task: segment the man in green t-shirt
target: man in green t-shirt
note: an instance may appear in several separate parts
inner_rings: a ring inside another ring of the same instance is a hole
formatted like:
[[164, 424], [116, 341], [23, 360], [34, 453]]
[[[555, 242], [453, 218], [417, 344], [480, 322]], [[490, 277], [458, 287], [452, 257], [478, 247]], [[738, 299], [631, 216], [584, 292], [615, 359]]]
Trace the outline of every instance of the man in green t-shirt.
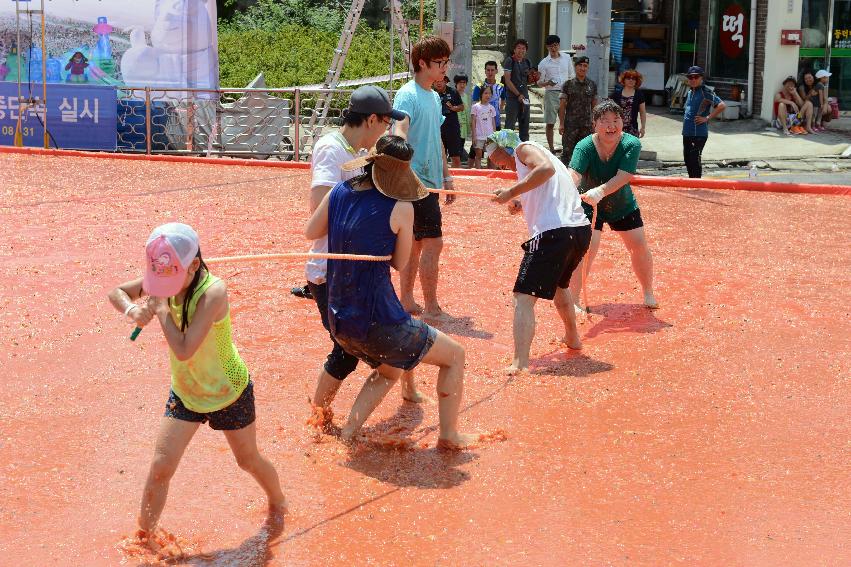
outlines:
[[[630, 255], [633, 269], [643, 289], [644, 304], [651, 309], [659, 308], [653, 290], [653, 258], [647, 243], [640, 210], [629, 183], [637, 169], [641, 146], [639, 139], [623, 131], [623, 109], [612, 100], [606, 99], [594, 107], [592, 116], [594, 132], [577, 143], [569, 165], [569, 171], [581, 194], [586, 213], [591, 219], [596, 205], [596, 218], [593, 229], [591, 245], [584, 261], [588, 263], [584, 272], [588, 272], [598, 249], [604, 223], [620, 235]], [[571, 284], [571, 291], [578, 308], [579, 292], [582, 288], [582, 269], [576, 269]]]

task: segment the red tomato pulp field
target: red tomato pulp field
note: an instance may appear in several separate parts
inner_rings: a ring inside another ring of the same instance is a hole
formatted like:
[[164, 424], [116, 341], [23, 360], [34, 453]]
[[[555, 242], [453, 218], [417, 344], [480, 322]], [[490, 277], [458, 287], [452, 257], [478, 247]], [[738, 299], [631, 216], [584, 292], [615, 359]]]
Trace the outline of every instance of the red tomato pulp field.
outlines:
[[[368, 436], [413, 440], [405, 451], [364, 445], [352, 450], [307, 428], [308, 402], [330, 342], [312, 302], [290, 296], [289, 288], [304, 281], [302, 261], [220, 265], [214, 269], [228, 284], [236, 342], [256, 384], [258, 443], [280, 473], [291, 508], [282, 530], [264, 531], [265, 498], [253, 479], [237, 467], [223, 435], [203, 426], [190, 445], [174, 478], [160, 526], [178, 536], [188, 555], [178, 562], [220, 565], [544, 565], [615, 564], [764, 565], [839, 564], [849, 556], [849, 417], [850, 199], [837, 196], [636, 188], [654, 258], [659, 311], [646, 310], [621, 239], [607, 229], [590, 278], [589, 298], [596, 315], [581, 326], [585, 348], [580, 354], [559, 349], [560, 324], [551, 302], [539, 301], [531, 373], [512, 378], [502, 374], [512, 355], [512, 288], [526, 235], [525, 223], [486, 199], [462, 196], [444, 211], [445, 246], [441, 262], [440, 299], [451, 320], [435, 325], [465, 345], [467, 357], [462, 423], [465, 430], [506, 433], [507, 441], [492, 440], [459, 454], [435, 450], [437, 405], [403, 403], [397, 387], [366, 424]], [[118, 549], [132, 531], [169, 385], [167, 350], [156, 323], [132, 343], [129, 324], [105, 299], [112, 286], [141, 274], [145, 238], [155, 225], [178, 219], [198, 229], [205, 257], [303, 250], [309, 172], [302, 170], [49, 156], [0, 155], [2, 183], [0, 258], [3, 386], [0, 408], [0, 555], [8, 565], [109, 565], [140, 560]], [[343, 384], [334, 407], [339, 425], [368, 372], [364, 365]], [[436, 368], [417, 369], [419, 388], [435, 399]], [[461, 190], [488, 191], [506, 181], [463, 179]]]

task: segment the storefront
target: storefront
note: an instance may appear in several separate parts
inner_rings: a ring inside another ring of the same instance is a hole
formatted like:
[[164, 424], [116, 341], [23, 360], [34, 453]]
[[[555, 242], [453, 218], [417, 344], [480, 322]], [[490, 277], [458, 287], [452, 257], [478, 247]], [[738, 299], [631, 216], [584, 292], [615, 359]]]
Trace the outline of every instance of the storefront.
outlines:
[[801, 21], [802, 37], [799, 60], [799, 74], [806, 70], [828, 69], [832, 74], [829, 85], [829, 95], [837, 97], [842, 110], [851, 110], [851, 0], [803, 0]]

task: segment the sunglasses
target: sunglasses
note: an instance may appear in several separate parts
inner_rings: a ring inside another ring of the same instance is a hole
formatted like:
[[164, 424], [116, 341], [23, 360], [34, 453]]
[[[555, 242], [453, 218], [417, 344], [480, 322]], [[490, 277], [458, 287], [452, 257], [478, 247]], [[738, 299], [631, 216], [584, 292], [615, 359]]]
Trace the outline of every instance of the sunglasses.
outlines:
[[690, 80], [701, 78], [702, 78], [702, 75], [689, 75], [686, 77]]

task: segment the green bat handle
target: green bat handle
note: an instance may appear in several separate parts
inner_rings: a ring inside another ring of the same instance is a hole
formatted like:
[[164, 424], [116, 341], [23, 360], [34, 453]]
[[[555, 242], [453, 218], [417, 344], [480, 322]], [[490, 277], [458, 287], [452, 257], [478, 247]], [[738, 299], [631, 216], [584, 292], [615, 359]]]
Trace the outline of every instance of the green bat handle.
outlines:
[[133, 331], [130, 336], [130, 340], [134, 342], [142, 331], [142, 327], [136, 327]]

